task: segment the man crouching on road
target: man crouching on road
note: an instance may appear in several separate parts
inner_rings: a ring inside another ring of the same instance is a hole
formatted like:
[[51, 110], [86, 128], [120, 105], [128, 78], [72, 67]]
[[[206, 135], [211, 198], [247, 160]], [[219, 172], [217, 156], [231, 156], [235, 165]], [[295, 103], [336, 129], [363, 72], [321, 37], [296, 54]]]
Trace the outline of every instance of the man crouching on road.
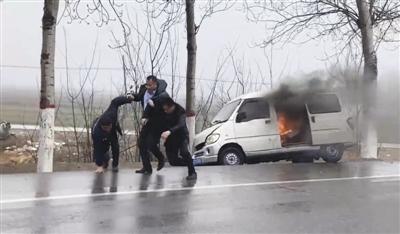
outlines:
[[174, 102], [172, 98], [167, 98], [162, 101], [162, 106], [165, 113], [165, 129], [169, 129], [161, 134], [161, 138], [164, 140], [166, 145], [168, 145], [168, 141], [173, 139], [178, 144], [171, 144], [175, 147], [174, 151], [179, 152], [186, 164], [188, 168], [188, 176], [185, 178], [188, 180], [193, 180], [197, 179], [197, 174], [194, 167], [191, 155], [188, 149], [189, 141], [189, 134], [188, 129], [186, 123], [186, 113], [185, 109], [178, 104]]
[[118, 172], [119, 156], [119, 145], [117, 132], [122, 135], [121, 129], [118, 123], [118, 110], [119, 106], [130, 103], [134, 100], [134, 97], [130, 95], [121, 96], [114, 98], [106, 111], [99, 117], [95, 120], [92, 126], [92, 131], [93, 153], [94, 160], [97, 166], [96, 173], [103, 173], [108, 166], [109, 156], [109, 150], [111, 145], [112, 157], [112, 168], [113, 172]]

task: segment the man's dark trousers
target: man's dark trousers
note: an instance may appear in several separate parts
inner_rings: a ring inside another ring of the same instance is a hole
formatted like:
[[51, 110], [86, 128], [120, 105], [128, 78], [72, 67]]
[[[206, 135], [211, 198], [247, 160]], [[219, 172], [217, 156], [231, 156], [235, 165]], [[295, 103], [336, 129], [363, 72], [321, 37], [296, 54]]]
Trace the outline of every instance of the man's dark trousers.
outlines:
[[112, 162], [112, 166], [114, 167], [118, 167], [119, 163], [119, 154], [120, 148], [119, 146], [117, 132], [112, 132], [108, 137], [104, 139], [93, 137], [93, 150], [94, 160], [97, 166], [103, 166], [108, 165], [109, 157], [109, 152], [111, 146], [112, 157], [113, 161]]
[[164, 145], [165, 147], [166, 154], [168, 161], [171, 166], [186, 166], [187, 164], [185, 160], [183, 158], [179, 157], [179, 150], [181, 142], [180, 143], [181, 139], [180, 138], [173, 135], [170, 135]]
[[[188, 168], [188, 174], [190, 175], [196, 172], [195, 171], [191, 154], [188, 149], [189, 142], [189, 138], [183, 137], [185, 138], [177, 137], [172, 134], [167, 140], [165, 144], [166, 146], [167, 154], [169, 154], [173, 160], [178, 160], [173, 162], [173, 164], [179, 164], [176, 166], [181, 166], [183, 160], [183, 165], [187, 166]], [[178, 157], [178, 151], [181, 158], [182, 156], [182, 162]]]
[[159, 162], [164, 162], [164, 156], [160, 150], [158, 146], [159, 141], [161, 133], [161, 131], [153, 128], [147, 123], [142, 129], [140, 133], [139, 140], [139, 152], [142, 160], [143, 168], [148, 172], [152, 172], [152, 169], [150, 157], [149, 151], [150, 152], [157, 158]]

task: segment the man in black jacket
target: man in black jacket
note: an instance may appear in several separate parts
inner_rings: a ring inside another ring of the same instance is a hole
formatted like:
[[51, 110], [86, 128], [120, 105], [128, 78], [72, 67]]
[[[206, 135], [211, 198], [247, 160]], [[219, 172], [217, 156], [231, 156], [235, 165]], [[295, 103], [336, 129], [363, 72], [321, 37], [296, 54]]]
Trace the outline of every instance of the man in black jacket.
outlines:
[[160, 103], [163, 98], [170, 97], [166, 91], [167, 83], [163, 80], [158, 79], [154, 76], [148, 76], [146, 80], [146, 84], [141, 86], [138, 93], [132, 95], [135, 97], [134, 101], [140, 102], [144, 110], [142, 117], [142, 128], [139, 137], [139, 150], [142, 161], [143, 167], [142, 169], [136, 171], [136, 173], [151, 174], [152, 172], [152, 167], [150, 161], [149, 150], [158, 160], [158, 165], [157, 170], [161, 170], [164, 166], [165, 162], [164, 157], [158, 146], [160, 137], [162, 130], [162, 118], [163, 112]]
[[[185, 162], [188, 168], [188, 175], [186, 178], [189, 180], [193, 180], [197, 179], [197, 174], [194, 167], [191, 155], [188, 149], [189, 141], [189, 134], [186, 123], [186, 113], [185, 109], [178, 104], [174, 102], [171, 98], [165, 98], [162, 103], [162, 107], [165, 113], [164, 122], [165, 127], [166, 131], [161, 134], [161, 138], [164, 140], [167, 147], [169, 151], [176, 155], [180, 154]], [[172, 145], [169, 141], [174, 140], [174, 142]]]
[[125, 96], [121, 96], [114, 98], [109, 106], [105, 112], [93, 122], [92, 128], [92, 132], [93, 152], [94, 160], [97, 166], [96, 173], [102, 173], [108, 167], [109, 155], [109, 150], [111, 145], [112, 157], [113, 158], [112, 165], [113, 171], [116, 172], [118, 171], [119, 158], [119, 145], [117, 132], [122, 135], [121, 129], [118, 123], [118, 110], [119, 106], [130, 103], [134, 100], [134, 96], [127, 95]]

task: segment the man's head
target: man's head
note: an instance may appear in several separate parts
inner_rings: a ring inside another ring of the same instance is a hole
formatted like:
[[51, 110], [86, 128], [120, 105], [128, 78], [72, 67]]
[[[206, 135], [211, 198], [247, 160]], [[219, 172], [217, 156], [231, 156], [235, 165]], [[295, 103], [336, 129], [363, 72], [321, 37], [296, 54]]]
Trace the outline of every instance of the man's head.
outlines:
[[173, 113], [173, 112], [175, 109], [176, 104], [172, 98], [167, 98], [163, 101], [162, 106], [165, 113], [169, 114]]
[[111, 118], [107, 117], [109, 116], [104, 116], [100, 121], [100, 123], [102, 130], [108, 133], [110, 133], [112, 129], [112, 122]]
[[157, 77], [152, 75], [151, 75], [146, 78], [146, 89], [151, 93], [155, 92], [157, 88]]

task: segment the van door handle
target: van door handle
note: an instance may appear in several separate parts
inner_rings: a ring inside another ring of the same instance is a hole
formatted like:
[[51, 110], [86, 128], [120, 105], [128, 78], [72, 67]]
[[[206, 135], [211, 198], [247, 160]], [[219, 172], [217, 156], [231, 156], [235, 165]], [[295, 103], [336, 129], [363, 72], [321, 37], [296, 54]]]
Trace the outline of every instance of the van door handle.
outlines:
[[268, 119], [266, 120], [265, 121], [266, 125], [267, 124], [271, 123], [271, 121], [272, 120]]
[[315, 122], [315, 116], [311, 116], [311, 120], [314, 124]]

